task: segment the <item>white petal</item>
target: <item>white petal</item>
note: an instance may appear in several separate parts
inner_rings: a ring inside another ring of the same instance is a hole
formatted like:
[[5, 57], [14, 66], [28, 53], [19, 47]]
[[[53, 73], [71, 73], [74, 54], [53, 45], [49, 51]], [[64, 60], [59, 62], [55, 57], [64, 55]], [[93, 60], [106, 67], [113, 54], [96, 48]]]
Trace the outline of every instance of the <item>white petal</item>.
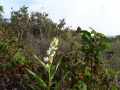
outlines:
[[50, 53], [50, 50], [47, 50], [47, 55], [51, 54]]
[[53, 51], [51, 55], [52, 58], [55, 54], [55, 51]]
[[51, 53], [55, 55], [56, 52], [54, 51]]
[[57, 46], [58, 44], [58, 39], [56, 37], [55, 42]]
[[53, 57], [50, 57], [50, 62], [52, 65], [53, 59]]
[[55, 47], [54, 50], [57, 50], [58, 48], [59, 47]]
[[55, 46], [52, 46], [51, 49], [54, 50]]
[[54, 44], [53, 40], [50, 45], [51, 48]]
[[45, 57], [44, 60], [44, 62], [48, 62], [49, 58], [48, 60], [48, 57]]

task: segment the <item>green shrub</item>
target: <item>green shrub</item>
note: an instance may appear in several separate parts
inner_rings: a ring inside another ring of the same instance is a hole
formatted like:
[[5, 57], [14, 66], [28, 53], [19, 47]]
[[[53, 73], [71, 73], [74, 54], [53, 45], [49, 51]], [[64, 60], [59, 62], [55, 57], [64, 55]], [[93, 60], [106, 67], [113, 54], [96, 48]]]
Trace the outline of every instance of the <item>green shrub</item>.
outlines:
[[109, 46], [103, 43], [102, 42], [107, 38], [102, 34], [97, 32], [91, 28], [92, 30], [93, 31], [89, 32], [85, 30], [81, 30], [80, 32], [82, 36], [82, 41], [85, 43], [81, 48], [70, 50], [71, 51], [67, 54], [63, 55], [62, 59], [61, 67], [60, 69], [62, 73], [59, 75], [57, 76], [61, 77], [64, 72], [69, 71], [69, 73], [66, 79], [61, 82], [61, 88], [65, 88], [69, 90], [104, 90], [116, 90], [116, 86], [117, 86], [115, 83], [115, 75], [118, 74], [111, 69], [105, 67], [104, 61], [101, 55], [101, 52], [106, 49], [109, 49]]

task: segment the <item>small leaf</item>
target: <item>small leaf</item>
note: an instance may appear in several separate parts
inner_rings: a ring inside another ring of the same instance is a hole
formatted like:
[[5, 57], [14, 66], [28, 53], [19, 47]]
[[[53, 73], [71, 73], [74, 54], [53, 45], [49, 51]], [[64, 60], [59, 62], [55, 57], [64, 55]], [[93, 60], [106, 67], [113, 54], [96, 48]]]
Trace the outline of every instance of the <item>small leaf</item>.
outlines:
[[96, 32], [97, 31], [93, 30], [92, 29], [91, 34], [96, 34]]
[[17, 59], [17, 58], [21, 57], [19, 52], [17, 52], [13, 57], [13, 59]]
[[111, 90], [117, 90], [117, 88], [115, 84], [112, 84], [111, 86]]
[[90, 76], [89, 68], [87, 66], [85, 69], [85, 74], [89, 76]]
[[82, 81], [77, 81], [76, 86], [81, 90], [87, 90], [87, 88], [86, 84]]

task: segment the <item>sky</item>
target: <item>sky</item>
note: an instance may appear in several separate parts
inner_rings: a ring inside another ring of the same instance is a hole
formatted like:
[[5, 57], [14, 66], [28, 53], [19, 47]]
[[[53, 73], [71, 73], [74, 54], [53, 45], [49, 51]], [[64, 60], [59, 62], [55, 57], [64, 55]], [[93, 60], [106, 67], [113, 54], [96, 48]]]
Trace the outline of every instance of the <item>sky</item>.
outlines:
[[98, 32], [102, 33], [106, 35], [120, 35], [120, 0], [0, 0], [0, 5], [4, 7], [4, 17], [10, 17], [11, 7], [13, 7], [13, 10], [17, 10], [24, 5], [29, 7], [28, 11], [30, 12], [35, 11], [41, 12], [45, 12], [49, 14], [49, 18], [53, 20], [55, 23], [59, 23], [59, 20], [65, 18], [66, 26], [71, 27], [69, 28], [75, 29], [79, 26], [84, 30], [90, 30], [89, 27], [91, 27], [97, 31]]

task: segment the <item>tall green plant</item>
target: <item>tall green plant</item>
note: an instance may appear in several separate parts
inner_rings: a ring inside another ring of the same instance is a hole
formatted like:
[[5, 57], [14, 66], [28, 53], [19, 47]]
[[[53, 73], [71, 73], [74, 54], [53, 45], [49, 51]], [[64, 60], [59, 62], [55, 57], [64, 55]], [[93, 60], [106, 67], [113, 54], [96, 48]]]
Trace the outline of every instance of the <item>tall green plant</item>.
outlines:
[[[59, 48], [57, 47], [58, 43], [58, 38], [54, 38], [54, 39], [51, 43], [49, 49], [48, 51], [47, 49], [47, 54], [48, 56], [44, 58], [44, 62], [38, 58], [38, 57], [34, 55], [34, 56], [38, 61], [44, 68], [47, 72], [48, 74], [48, 82], [46, 82], [43, 80], [42, 79], [42, 78], [30, 70], [28, 68], [27, 70], [32, 76], [36, 78], [36, 80], [39, 84], [39, 85], [45, 89], [46, 90], [50, 90], [52, 82], [52, 80], [57, 70], [60, 63], [60, 59], [58, 62], [56, 66], [54, 66], [52, 65], [53, 61], [53, 56], [55, 55], [55, 51]], [[31, 88], [35, 90], [39, 90], [39, 87], [37, 87], [34, 85], [30, 85]], [[55, 90], [57, 90], [59, 87], [59, 81], [58, 83], [54, 89]]]

